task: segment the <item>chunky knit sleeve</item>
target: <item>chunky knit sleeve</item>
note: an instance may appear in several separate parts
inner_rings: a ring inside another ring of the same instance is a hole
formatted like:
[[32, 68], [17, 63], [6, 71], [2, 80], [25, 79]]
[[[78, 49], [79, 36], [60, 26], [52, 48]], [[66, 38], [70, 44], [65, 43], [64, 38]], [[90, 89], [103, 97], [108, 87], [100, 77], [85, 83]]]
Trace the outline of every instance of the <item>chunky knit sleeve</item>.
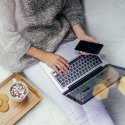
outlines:
[[63, 15], [67, 18], [71, 25], [77, 24], [78, 23], [83, 24], [84, 20], [84, 13], [81, 5], [80, 0], [65, 0], [65, 4], [63, 10], [62, 11]]
[[[17, 27], [15, 17], [15, 5], [14, 0], [1, 0], [0, 3], [0, 48], [1, 46], [3, 51], [0, 51], [1, 56], [4, 55], [4, 61], [5, 59], [7, 62], [8, 58], [7, 60], [8, 57], [12, 60], [9, 61], [13, 60], [13, 59], [18, 61], [19, 59], [23, 57], [23, 56], [30, 47], [31, 46], [29, 41], [28, 41], [24, 38], [22, 36], [17, 30]], [[7, 56], [5, 56], [5, 55], [9, 55]]]

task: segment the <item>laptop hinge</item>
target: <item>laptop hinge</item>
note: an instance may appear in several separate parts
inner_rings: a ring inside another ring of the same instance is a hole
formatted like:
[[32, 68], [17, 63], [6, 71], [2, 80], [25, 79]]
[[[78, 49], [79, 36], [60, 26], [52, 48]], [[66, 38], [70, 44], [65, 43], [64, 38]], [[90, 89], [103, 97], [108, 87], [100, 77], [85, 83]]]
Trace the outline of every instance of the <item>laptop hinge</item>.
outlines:
[[106, 65], [103, 67], [101, 66], [97, 68], [97, 69], [93, 71], [89, 74], [83, 78], [81, 79], [77, 82], [69, 87], [69, 88], [64, 94], [63, 92], [64, 95], [73, 90], [87, 81], [96, 75], [101, 71], [104, 69], [106, 69], [104, 68], [108, 66]]

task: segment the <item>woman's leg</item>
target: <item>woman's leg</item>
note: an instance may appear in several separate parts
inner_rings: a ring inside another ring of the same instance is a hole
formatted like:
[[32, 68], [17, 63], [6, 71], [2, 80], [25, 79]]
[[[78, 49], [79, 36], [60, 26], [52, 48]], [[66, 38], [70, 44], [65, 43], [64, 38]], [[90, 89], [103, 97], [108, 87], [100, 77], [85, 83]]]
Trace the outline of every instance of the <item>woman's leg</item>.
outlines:
[[82, 106], [71, 100], [61, 94], [49, 78], [44, 72], [40, 65], [38, 64], [36, 64], [24, 70], [24, 74], [28, 77], [28, 79], [40, 88], [50, 97], [63, 109], [67, 116], [70, 120], [73, 125], [92, 125], [89, 122], [85, 111], [82, 107]]
[[83, 105], [82, 106], [86, 113], [89, 120], [91, 124], [92, 125], [114, 125], [113, 121], [112, 120], [106, 110], [104, 105], [103, 105], [102, 101], [98, 100], [95, 98], [92, 99]]
[[104, 106], [101, 101], [97, 100], [94, 98], [90, 100], [90, 101], [83, 105], [82, 106], [71, 100], [61, 94], [52, 82], [49, 77], [45, 74], [43, 70], [39, 64], [36, 64], [24, 70], [25, 75], [29, 78], [31, 82], [32, 82], [40, 88], [49, 96], [62, 108], [68, 117], [71, 121], [73, 125], [114, 125], [110, 117], [106, 111], [104, 107]]

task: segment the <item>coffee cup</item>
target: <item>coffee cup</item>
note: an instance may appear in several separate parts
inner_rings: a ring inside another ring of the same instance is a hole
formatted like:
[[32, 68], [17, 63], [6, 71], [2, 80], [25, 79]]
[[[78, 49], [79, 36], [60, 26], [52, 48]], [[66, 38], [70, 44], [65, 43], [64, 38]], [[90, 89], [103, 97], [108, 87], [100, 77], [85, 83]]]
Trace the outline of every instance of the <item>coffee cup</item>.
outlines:
[[28, 94], [28, 88], [26, 84], [22, 82], [18, 81], [17, 82], [14, 78], [12, 85], [10, 87], [10, 95], [12, 99], [16, 102], [23, 102], [26, 98]]

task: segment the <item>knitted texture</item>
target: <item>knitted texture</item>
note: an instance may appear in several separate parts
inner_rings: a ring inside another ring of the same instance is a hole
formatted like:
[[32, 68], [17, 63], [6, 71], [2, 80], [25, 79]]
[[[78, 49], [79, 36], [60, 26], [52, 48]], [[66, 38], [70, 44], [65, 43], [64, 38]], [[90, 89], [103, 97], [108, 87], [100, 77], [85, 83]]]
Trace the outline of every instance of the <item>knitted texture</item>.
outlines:
[[79, 23], [83, 25], [84, 16], [83, 15], [83, 11], [81, 6], [79, 0], [5, 0], [1, 0], [0, 3], [0, 57], [0, 65], [14, 72], [20, 72], [24, 69], [40, 61], [32, 57], [26, 56], [26, 51], [32, 46], [33, 46], [47, 52], [54, 52], [58, 46], [59, 45], [63, 42], [68, 42], [76, 38], [76, 37], [71, 28], [71, 26]]

